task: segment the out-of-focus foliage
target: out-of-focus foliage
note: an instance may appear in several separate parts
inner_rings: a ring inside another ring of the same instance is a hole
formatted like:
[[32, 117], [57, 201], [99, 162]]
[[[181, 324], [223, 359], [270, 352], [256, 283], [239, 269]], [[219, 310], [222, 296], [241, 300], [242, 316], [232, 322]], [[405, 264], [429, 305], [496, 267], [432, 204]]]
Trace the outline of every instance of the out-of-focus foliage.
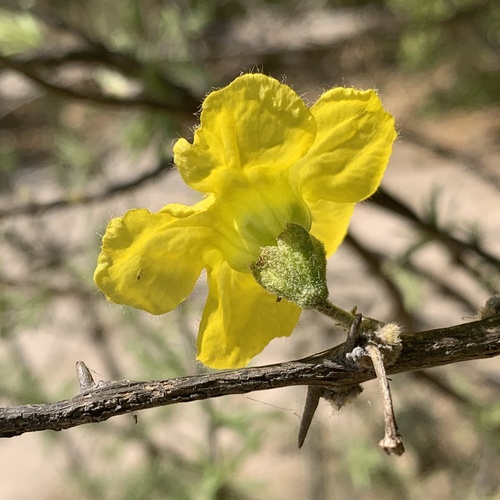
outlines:
[[43, 43], [43, 30], [41, 24], [37, 21], [36, 17], [27, 13], [13, 13], [0, 8], [0, 49], [4, 54], [9, 55], [36, 49]]
[[391, 11], [404, 24], [401, 35], [399, 56], [404, 68], [414, 71], [419, 71], [442, 65], [448, 70], [450, 83], [446, 89], [436, 92], [431, 104], [438, 107], [482, 105], [500, 100], [500, 64], [498, 54], [500, 50], [500, 7], [497, 2], [465, 0], [439, 0], [435, 1], [425, 0], [388, 0], [387, 5]]

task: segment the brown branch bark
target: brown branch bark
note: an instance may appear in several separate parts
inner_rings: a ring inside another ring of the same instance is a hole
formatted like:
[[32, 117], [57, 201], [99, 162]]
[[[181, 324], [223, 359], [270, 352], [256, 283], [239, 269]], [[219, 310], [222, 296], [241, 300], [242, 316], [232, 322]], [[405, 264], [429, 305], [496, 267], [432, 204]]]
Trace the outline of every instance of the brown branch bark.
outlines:
[[414, 224], [417, 228], [437, 241], [442, 243], [453, 252], [460, 255], [461, 252], [470, 252], [481, 257], [486, 262], [496, 267], [500, 267], [500, 262], [498, 258], [486, 250], [477, 242], [465, 241], [458, 238], [436, 226], [418, 215], [414, 210], [382, 187], [379, 187], [375, 194], [369, 198], [369, 201], [380, 207], [400, 216]]
[[193, 102], [182, 102], [180, 90], [177, 93], [179, 102], [161, 100], [143, 93], [134, 97], [122, 98], [107, 94], [93, 91], [86, 92], [66, 85], [60, 84], [50, 79], [31, 67], [22, 60], [6, 56], [0, 53], [0, 67], [9, 69], [21, 74], [45, 90], [53, 94], [63, 98], [83, 101], [102, 106], [107, 106], [127, 108], [139, 108], [146, 109], [157, 112], [161, 111], [180, 118], [191, 118], [194, 111], [197, 109]]
[[82, 194], [78, 197], [64, 198], [44, 203], [30, 203], [9, 208], [4, 210], [0, 209], [0, 220], [9, 217], [24, 215], [33, 216], [43, 214], [50, 211], [105, 201], [109, 200], [113, 196], [132, 190], [162, 175], [171, 171], [173, 167], [173, 158], [166, 158], [160, 160], [155, 167], [131, 180], [114, 184], [97, 193]]
[[[24, 433], [50, 429], [60, 430], [88, 423], [104, 421], [114, 416], [160, 406], [206, 399], [233, 394], [240, 394], [295, 385], [312, 385], [342, 387], [349, 387], [375, 378], [375, 372], [355, 368], [345, 360], [345, 349], [341, 345], [334, 348], [300, 360], [271, 365], [166, 380], [139, 382], [124, 380], [109, 382], [101, 382], [85, 392], [67, 400], [45, 404], [35, 404], [0, 408], [0, 437], [13, 437]], [[493, 357], [500, 354], [500, 316], [462, 325], [415, 333], [402, 334], [402, 350], [396, 362], [387, 368], [387, 374], [402, 373], [464, 361]]]

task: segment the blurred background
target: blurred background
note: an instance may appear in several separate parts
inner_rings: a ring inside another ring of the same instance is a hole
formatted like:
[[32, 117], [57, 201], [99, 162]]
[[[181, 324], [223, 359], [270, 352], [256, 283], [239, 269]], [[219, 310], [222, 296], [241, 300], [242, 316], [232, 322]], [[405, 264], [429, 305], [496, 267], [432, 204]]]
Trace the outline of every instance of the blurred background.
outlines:
[[[169, 202], [193, 203], [200, 198], [183, 184], [172, 165], [171, 146], [177, 137], [191, 137], [200, 103], [210, 89], [226, 85], [242, 72], [259, 71], [285, 81], [311, 104], [324, 89], [339, 85], [378, 89], [386, 108], [396, 117], [399, 136], [381, 191], [356, 209], [348, 238], [329, 262], [332, 301], [384, 321], [399, 321], [408, 332], [446, 326], [472, 320], [487, 298], [500, 289], [500, 166], [498, 160], [500, 129], [500, 4], [492, 0], [255, 0], [77, 0], [1, 1], [0, 11], [0, 406], [45, 402], [71, 397], [78, 392], [74, 363], [83, 359], [99, 379], [158, 379], [206, 372], [195, 360], [195, 339], [206, 293], [202, 278], [191, 298], [173, 313], [155, 318], [136, 310], [107, 303], [91, 280], [106, 222], [136, 206], [156, 211]], [[7, 499], [326, 499], [500, 499], [500, 368], [497, 358], [396, 376], [392, 380], [397, 418], [408, 452], [401, 458], [387, 457], [376, 445], [383, 435], [383, 415], [376, 382], [367, 383], [357, 402], [337, 413], [322, 402], [303, 449], [297, 450], [295, 441], [306, 388], [299, 387], [150, 410], [137, 414], [138, 423], [129, 415], [61, 432], [25, 435], [0, 442], [0, 497]], [[263, 364], [303, 357], [341, 342], [344, 335], [318, 314], [305, 313], [291, 338], [275, 340], [253, 363]]]

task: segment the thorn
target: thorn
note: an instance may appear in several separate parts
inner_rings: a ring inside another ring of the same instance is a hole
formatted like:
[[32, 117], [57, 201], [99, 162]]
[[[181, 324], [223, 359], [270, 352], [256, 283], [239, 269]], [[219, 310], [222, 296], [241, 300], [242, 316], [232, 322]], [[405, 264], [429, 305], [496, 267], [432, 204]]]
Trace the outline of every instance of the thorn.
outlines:
[[[298, 435], [298, 447], [301, 448], [304, 442], [311, 424], [320, 399], [322, 396], [328, 394], [325, 391], [325, 387], [317, 386], [308, 386], [304, 408]], [[344, 355], [351, 352], [358, 342], [361, 331], [362, 314], [357, 313], [349, 329], [346, 341], [344, 345]], [[333, 395], [331, 399], [338, 409], [346, 403], [344, 402], [338, 405], [335, 402]], [[360, 393], [359, 388], [357, 387], [355, 397]]]
[[361, 330], [361, 325], [363, 316], [359, 313], [357, 313], [348, 331], [346, 340], [344, 344], [344, 354], [350, 353], [354, 348], [358, 342], [360, 336]]
[[321, 396], [322, 392], [322, 387], [316, 386], [308, 386], [307, 391], [303, 414], [300, 424], [298, 436], [298, 448], [300, 449], [304, 442], [311, 424]]
[[83, 361], [76, 361], [76, 369], [80, 387], [80, 393], [84, 393], [89, 391], [93, 389], [96, 385], [92, 376], [89, 370]]

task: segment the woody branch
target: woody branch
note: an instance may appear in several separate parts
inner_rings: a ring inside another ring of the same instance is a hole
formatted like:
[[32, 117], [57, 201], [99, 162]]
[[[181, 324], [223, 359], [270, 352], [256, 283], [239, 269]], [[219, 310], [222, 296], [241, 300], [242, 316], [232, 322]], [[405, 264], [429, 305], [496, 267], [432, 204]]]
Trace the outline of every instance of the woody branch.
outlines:
[[[154, 381], [137, 382], [126, 380], [95, 383], [79, 373], [83, 392], [70, 399], [46, 404], [33, 404], [0, 408], [0, 437], [13, 437], [24, 433], [45, 430], [61, 430], [85, 424], [105, 421], [112, 417], [149, 408], [224, 396], [298, 385], [313, 385], [339, 387], [349, 387], [376, 378], [373, 369], [355, 369], [347, 361], [343, 344], [330, 350], [299, 360], [260, 367], [254, 367], [217, 373]], [[396, 362], [387, 368], [387, 374], [395, 374], [436, 367], [459, 362], [494, 357], [500, 355], [500, 316], [450, 327], [401, 335], [402, 350]]]

